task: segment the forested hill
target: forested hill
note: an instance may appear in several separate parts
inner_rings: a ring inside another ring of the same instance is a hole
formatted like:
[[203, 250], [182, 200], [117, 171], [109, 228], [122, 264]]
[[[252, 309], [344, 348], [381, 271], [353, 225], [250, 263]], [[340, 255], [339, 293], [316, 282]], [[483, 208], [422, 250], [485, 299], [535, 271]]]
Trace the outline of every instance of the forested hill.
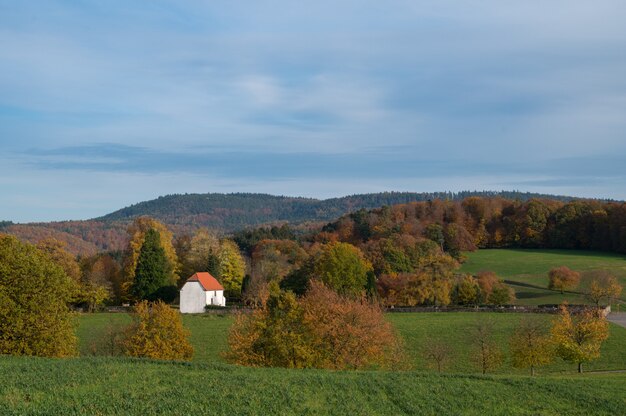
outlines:
[[534, 198], [545, 198], [554, 200], [567, 201], [574, 199], [570, 197], [517, 192], [466, 191], [457, 193], [445, 192], [423, 193], [401, 192], [389, 192], [354, 195], [322, 200], [309, 198], [278, 196], [263, 194], [241, 193], [221, 194], [217, 193], [201, 194], [180, 194], [170, 195], [132, 205], [96, 219], [103, 222], [125, 220], [145, 215], [150, 216], [170, 224], [190, 225], [194, 224], [231, 231], [250, 226], [277, 221], [301, 222], [306, 221], [326, 221], [335, 219], [346, 213], [363, 208], [370, 209], [384, 206], [438, 199], [445, 200], [461, 200], [470, 196], [495, 197], [525, 201]]
[[139, 203], [93, 220], [22, 224], [14, 224], [9, 221], [0, 221], [0, 232], [14, 234], [23, 240], [35, 243], [44, 238], [54, 238], [66, 242], [68, 250], [76, 254], [92, 254], [98, 251], [120, 250], [125, 247], [127, 239], [126, 230], [130, 222], [137, 217], [147, 215], [162, 221], [176, 234], [192, 233], [201, 226], [222, 231], [226, 233], [263, 224], [283, 222], [295, 223], [332, 221], [347, 213], [363, 208], [368, 209], [429, 200], [461, 200], [470, 196], [495, 197], [525, 201], [535, 198], [547, 198], [552, 200], [569, 201], [576, 198], [509, 191], [495, 192], [491, 191], [473, 192], [468, 191], [456, 193], [445, 192], [425, 193], [390, 192], [356, 195], [322, 200], [305, 198], [243, 193], [223, 194], [188, 194], [164, 196], [153, 200]]

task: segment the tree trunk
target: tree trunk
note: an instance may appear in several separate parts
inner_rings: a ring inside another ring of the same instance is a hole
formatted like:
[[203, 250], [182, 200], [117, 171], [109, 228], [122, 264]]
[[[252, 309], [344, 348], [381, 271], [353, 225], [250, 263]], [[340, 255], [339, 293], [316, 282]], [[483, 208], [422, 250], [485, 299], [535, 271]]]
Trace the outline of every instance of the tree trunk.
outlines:
[[534, 366], [531, 366], [530, 368], [531, 372], [531, 376], [534, 376], [535, 375], [535, 371]]
[[579, 362], [578, 365], [578, 373], [581, 373], [582, 375], [583, 371], [582, 362]]

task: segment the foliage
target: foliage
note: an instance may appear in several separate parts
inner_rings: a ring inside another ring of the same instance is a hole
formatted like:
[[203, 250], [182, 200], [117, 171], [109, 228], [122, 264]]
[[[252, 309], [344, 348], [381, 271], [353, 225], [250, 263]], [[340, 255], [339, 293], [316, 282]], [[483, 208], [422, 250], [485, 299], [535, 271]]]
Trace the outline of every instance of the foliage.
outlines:
[[587, 309], [578, 316], [572, 316], [566, 304], [562, 305], [559, 318], [554, 321], [551, 332], [555, 343], [557, 346], [557, 355], [564, 360], [571, 362], [578, 363], [578, 370], [581, 374], [583, 370], [583, 363], [588, 362], [600, 356], [600, 348], [602, 344], [608, 337], [608, 323], [604, 317], [596, 310]]
[[316, 354], [310, 342], [311, 335], [307, 327], [303, 323], [304, 311], [292, 293], [282, 291], [279, 295], [270, 297], [265, 307], [257, 310], [248, 315], [238, 314], [228, 336], [229, 351], [225, 353], [226, 360], [236, 364], [255, 367], [311, 368], [315, 366]]
[[130, 238], [126, 252], [124, 268], [124, 273], [127, 280], [126, 287], [129, 288], [133, 283], [137, 269], [138, 259], [147, 234], [151, 230], [156, 232], [159, 240], [159, 244], [162, 248], [165, 254], [168, 265], [168, 273], [167, 277], [170, 285], [176, 285], [178, 281], [180, 267], [176, 253], [172, 241], [172, 234], [165, 225], [154, 219], [147, 217], [139, 217], [128, 227], [128, 234]]
[[558, 290], [562, 293], [567, 289], [572, 289], [578, 286], [580, 279], [580, 273], [577, 272], [570, 269], [566, 266], [562, 266], [555, 268], [551, 269], [549, 273], [549, 288], [553, 290]]
[[222, 240], [219, 256], [219, 275], [216, 276], [224, 288], [227, 295], [239, 297], [241, 293], [243, 279], [245, 275], [245, 263], [237, 245], [231, 240]]
[[128, 356], [168, 360], [190, 360], [193, 355], [193, 347], [189, 342], [190, 332], [183, 327], [180, 314], [166, 304], [160, 301], [152, 303], [141, 301], [135, 305], [132, 324], [128, 326], [121, 342], [123, 353]]
[[515, 299], [515, 294], [514, 290], [506, 285], [503, 280], [498, 277], [493, 271], [482, 271], [475, 277], [480, 290], [480, 301], [485, 304], [500, 305], [511, 304]]
[[74, 355], [76, 351], [76, 337], [74, 333], [74, 321], [67, 305], [72, 299], [75, 286], [69, 276], [50, 257], [31, 245], [19, 242], [15, 237], [0, 234], [0, 354], [49, 356], [54, 357], [62, 357]]
[[512, 363], [515, 368], [530, 368], [530, 372], [531, 376], [535, 374], [535, 368], [548, 364], [554, 359], [554, 350], [552, 342], [545, 324], [541, 321], [536, 319], [526, 318], [520, 321], [515, 331], [510, 340], [510, 351], [512, 359]]
[[372, 270], [372, 266], [365, 258], [363, 254], [359, 249], [348, 243], [329, 243], [323, 247], [319, 254], [315, 257], [313, 265], [313, 274], [329, 287], [342, 294], [358, 296], [364, 291], [366, 286], [368, 273]]
[[596, 306], [599, 306], [602, 301], [609, 303], [618, 298], [622, 292], [623, 288], [618, 282], [616, 278], [605, 271], [600, 273], [596, 273], [591, 282], [587, 296]]
[[463, 305], [476, 305], [479, 301], [480, 292], [480, 288], [476, 280], [470, 275], [466, 275], [456, 284], [454, 294], [454, 300], [456, 304]]
[[162, 288], [171, 286], [170, 274], [171, 270], [165, 251], [161, 245], [159, 235], [157, 231], [153, 229], [149, 229], [146, 233], [137, 262], [137, 266], [134, 275], [134, 279], [130, 288], [130, 294], [137, 300], [153, 300], [160, 299]]
[[228, 361], [241, 365], [264, 367], [355, 369], [373, 367], [391, 367], [401, 364], [401, 348], [389, 323], [385, 321], [381, 310], [365, 302], [342, 296], [318, 282], [313, 282], [305, 297], [298, 301], [292, 293], [286, 291], [271, 295], [264, 308], [256, 310], [249, 314], [238, 314], [229, 334], [229, 351], [224, 354]]

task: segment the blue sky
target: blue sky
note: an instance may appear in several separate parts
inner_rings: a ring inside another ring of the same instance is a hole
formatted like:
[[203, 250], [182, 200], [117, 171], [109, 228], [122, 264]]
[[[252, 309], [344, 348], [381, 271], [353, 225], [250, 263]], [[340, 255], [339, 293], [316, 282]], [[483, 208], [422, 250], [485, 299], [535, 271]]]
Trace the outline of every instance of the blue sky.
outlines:
[[200, 192], [252, 192], [321, 197], [388, 190], [419, 191], [514, 189], [626, 200], [626, 1], [529, 0], [524, 2], [482, 1], [316, 1], [311, 4], [289, 1], [0, 1], [0, 219], [24, 222], [91, 218], [140, 201], [171, 193]]

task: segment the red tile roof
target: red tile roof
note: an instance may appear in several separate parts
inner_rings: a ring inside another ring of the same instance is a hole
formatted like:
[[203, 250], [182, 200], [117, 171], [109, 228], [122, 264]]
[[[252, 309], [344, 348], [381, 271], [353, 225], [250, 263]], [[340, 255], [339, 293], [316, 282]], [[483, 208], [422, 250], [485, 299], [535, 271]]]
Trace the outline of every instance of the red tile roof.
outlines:
[[189, 282], [198, 281], [204, 289], [205, 291], [224, 290], [222, 286], [210, 273], [206, 272], [197, 272], [186, 281]]

